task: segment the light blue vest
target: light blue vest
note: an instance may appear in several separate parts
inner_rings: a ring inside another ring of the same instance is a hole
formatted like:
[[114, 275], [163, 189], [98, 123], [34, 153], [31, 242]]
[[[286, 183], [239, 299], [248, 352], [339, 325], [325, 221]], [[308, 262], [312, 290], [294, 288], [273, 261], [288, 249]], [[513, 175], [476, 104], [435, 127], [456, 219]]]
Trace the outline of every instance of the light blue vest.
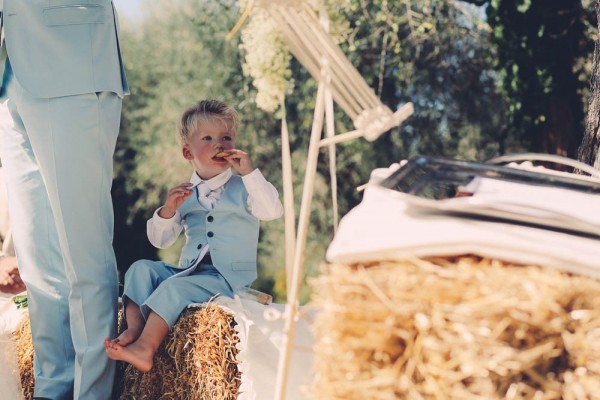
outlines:
[[251, 284], [257, 278], [257, 251], [259, 232], [259, 220], [246, 209], [248, 194], [240, 176], [233, 175], [225, 185], [222, 193], [213, 210], [208, 210], [199, 203], [197, 196], [197, 187], [194, 194], [187, 199], [179, 209], [184, 224], [186, 239], [179, 262], [179, 268], [186, 268], [193, 265], [203, 246], [208, 245], [213, 264], [235, 291], [239, 287]]
[[49, 98], [107, 91], [114, 92], [121, 96], [129, 92], [120, 53], [117, 18], [111, 0], [54, 0], [50, 1], [30, 0], [0, 0], [0, 8], [4, 32], [0, 73], [4, 68], [4, 58], [8, 55], [15, 77], [23, 88], [36, 97]]

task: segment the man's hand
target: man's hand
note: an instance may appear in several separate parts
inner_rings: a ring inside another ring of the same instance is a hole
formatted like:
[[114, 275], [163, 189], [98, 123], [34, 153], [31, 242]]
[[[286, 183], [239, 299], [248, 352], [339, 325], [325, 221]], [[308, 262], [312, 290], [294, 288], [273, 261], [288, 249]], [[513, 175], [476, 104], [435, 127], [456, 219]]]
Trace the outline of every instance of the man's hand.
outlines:
[[11, 294], [17, 294], [26, 290], [25, 285], [21, 279], [19, 274], [17, 261], [16, 257], [7, 256], [9, 257], [0, 258], [0, 292]]

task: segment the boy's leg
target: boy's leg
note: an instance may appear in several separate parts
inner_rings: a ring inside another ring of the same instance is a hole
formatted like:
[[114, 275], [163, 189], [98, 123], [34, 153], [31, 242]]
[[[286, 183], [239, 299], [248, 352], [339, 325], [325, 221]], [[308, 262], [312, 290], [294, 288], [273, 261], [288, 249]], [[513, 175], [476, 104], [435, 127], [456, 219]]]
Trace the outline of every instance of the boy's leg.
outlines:
[[169, 327], [163, 319], [152, 311], [149, 316], [142, 332], [138, 339], [130, 345], [124, 347], [117, 344], [105, 343], [107, 355], [111, 359], [124, 361], [131, 364], [137, 369], [143, 372], [147, 372], [152, 368], [154, 355], [163, 341], [169, 333]]
[[217, 292], [227, 296], [233, 296], [231, 289], [223, 277], [211, 266], [209, 271], [202, 271], [183, 277], [173, 278], [163, 281], [141, 307], [142, 313], [148, 315], [145, 327], [137, 341], [125, 347], [107, 343], [106, 350], [109, 357], [116, 360], [121, 360], [129, 363], [142, 372], [148, 372], [152, 367], [155, 353], [184, 308], [193, 303], [204, 303], [211, 299]]
[[128, 346], [122, 347], [115, 344], [106, 343], [106, 351], [109, 357], [116, 360], [121, 360], [129, 363], [142, 372], [146, 372], [153, 368], [154, 355], [185, 307], [192, 303], [204, 303], [211, 299], [217, 292], [227, 296], [233, 296], [232, 290], [222, 276], [211, 266], [209, 271], [202, 271], [187, 276], [168, 279], [161, 283], [141, 307], [142, 313], [148, 315], [147, 322], [138, 340]]
[[139, 306], [133, 301], [130, 300], [126, 302], [125, 309], [125, 315], [127, 326], [127, 328], [114, 339], [110, 340], [107, 338], [104, 343], [109, 342], [121, 346], [126, 346], [135, 341], [140, 335], [145, 325], [145, 321], [141, 313]]
[[163, 282], [155, 291], [141, 306], [142, 314], [149, 315], [151, 310], [156, 313], [165, 320], [171, 329], [181, 313], [189, 304], [196, 303], [203, 303], [209, 301], [216, 293], [224, 296], [233, 297], [233, 293], [231, 288], [223, 277], [210, 265], [211, 270], [195, 272], [191, 275], [169, 279]]
[[117, 344], [121, 346], [127, 346], [139, 337], [145, 325], [145, 319], [142, 314], [139, 305], [145, 302], [148, 298], [161, 283], [178, 271], [163, 262], [147, 260], [138, 260], [130, 266], [125, 275], [124, 280], [124, 290], [122, 298], [122, 302], [124, 306], [127, 325], [127, 329], [121, 333], [118, 337], [108, 341], [112, 344]]

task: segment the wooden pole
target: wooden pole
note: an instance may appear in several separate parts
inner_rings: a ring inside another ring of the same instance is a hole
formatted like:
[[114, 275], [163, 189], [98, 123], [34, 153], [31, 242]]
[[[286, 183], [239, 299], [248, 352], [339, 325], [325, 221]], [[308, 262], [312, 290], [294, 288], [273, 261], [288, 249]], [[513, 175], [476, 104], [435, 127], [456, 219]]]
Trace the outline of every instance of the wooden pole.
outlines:
[[284, 201], [285, 244], [286, 287], [286, 291], [289, 292], [291, 287], [291, 281], [294, 258], [295, 244], [296, 240], [295, 233], [295, 219], [292, 166], [290, 145], [289, 138], [289, 134], [285, 112], [285, 104], [282, 100], [281, 105], [283, 113], [281, 134], [282, 148], [282, 174]]
[[[332, 200], [333, 222], [334, 235], [337, 231], [339, 216], [338, 207], [337, 184], [336, 146], [332, 142], [328, 147], [330, 182], [330, 187]], [[331, 138], [335, 137], [335, 124], [334, 103], [332, 91], [332, 76], [328, 73], [325, 78], [325, 115], [326, 137]], [[330, 31], [330, 23], [328, 13], [321, 2], [319, 13], [319, 21], [328, 35]], [[324, 71], [330, 71], [329, 61], [323, 65]]]
[[318, 86], [316, 102], [307, 158], [307, 163], [304, 180], [303, 193], [300, 210], [294, 257], [291, 286], [287, 301], [285, 312], [285, 320], [279, 359], [275, 395], [275, 400], [284, 400], [286, 390], [293, 343], [294, 341], [299, 299], [299, 293], [302, 282], [304, 269], [303, 265], [311, 210], [320, 144], [324, 122], [325, 84], [321, 79]]
[[[330, 187], [332, 199], [333, 225], [334, 233], [336, 233], [339, 221], [338, 201], [337, 190], [337, 177], [336, 154], [336, 148], [335, 143], [330, 143], [328, 146], [329, 162], [330, 182], [331, 186]], [[334, 103], [332, 94], [329, 86], [329, 82], [327, 82], [325, 95], [326, 137], [331, 138], [335, 137]], [[327, 81], [330, 81], [330, 77], [328, 77]]]

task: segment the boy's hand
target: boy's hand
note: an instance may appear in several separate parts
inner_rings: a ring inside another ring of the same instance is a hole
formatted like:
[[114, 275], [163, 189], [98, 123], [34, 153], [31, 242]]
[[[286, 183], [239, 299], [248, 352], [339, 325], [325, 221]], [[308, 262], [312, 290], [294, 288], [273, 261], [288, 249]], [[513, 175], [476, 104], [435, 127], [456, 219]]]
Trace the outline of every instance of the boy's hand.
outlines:
[[161, 208], [158, 213], [159, 217], [167, 219], [172, 218], [177, 210], [183, 203], [194, 191], [189, 188], [194, 185], [191, 183], [184, 183], [169, 190], [165, 204]]
[[248, 154], [241, 150], [231, 149], [232, 154], [226, 157], [225, 158], [236, 171], [242, 176], [251, 173], [254, 169], [252, 162]]

